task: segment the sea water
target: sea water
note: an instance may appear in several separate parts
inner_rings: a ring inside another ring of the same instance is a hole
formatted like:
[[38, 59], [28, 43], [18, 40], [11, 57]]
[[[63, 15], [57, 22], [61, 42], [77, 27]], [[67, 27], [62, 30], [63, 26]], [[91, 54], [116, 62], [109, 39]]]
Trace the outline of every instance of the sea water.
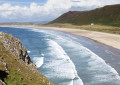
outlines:
[[[0, 27], [0, 31], [2, 31], [11, 34], [16, 37], [20, 39], [27, 50], [31, 58], [36, 65], [38, 69], [41, 73], [47, 77], [56, 85], [120, 85], [120, 77], [116, 70], [111, 66], [102, 59], [104, 58], [102, 58], [96, 54], [91, 50], [84, 45], [83, 45], [82, 41], [82, 37], [80, 43], [78, 37], [62, 32], [55, 31], [35, 28], [24, 28], [4, 27]], [[107, 50], [106, 55], [109, 54]], [[99, 50], [101, 49], [96, 49]]]

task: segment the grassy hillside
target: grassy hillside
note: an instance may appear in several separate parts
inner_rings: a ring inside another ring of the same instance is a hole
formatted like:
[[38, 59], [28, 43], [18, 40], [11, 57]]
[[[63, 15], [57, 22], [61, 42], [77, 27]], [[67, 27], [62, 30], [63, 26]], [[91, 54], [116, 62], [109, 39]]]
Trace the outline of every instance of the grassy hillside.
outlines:
[[32, 61], [31, 61], [29, 56], [28, 55], [26, 50], [22, 45], [19, 39], [15, 38], [11, 35], [8, 35], [4, 33], [0, 32], [0, 85], [6, 85], [4, 84], [9, 85], [53, 85], [46, 77], [39, 73], [39, 72]]
[[50, 24], [57, 23], [70, 23], [74, 25], [90, 25], [92, 23], [105, 25], [120, 26], [120, 4], [116, 5], [110, 5], [100, 8], [98, 8], [94, 10], [88, 11], [71, 11], [64, 14], [55, 20], [50, 23]]
[[111, 26], [101, 25], [92, 25], [94, 26], [88, 25], [80, 25], [82, 26], [78, 25], [80, 26], [76, 25], [75, 25], [67, 23], [55, 23], [51, 24], [44, 25], [42, 26], [55, 27], [64, 28], [68, 28], [69, 31], [69, 28], [76, 29], [88, 30], [93, 31], [103, 32], [108, 33], [116, 34], [120, 34], [120, 27]]

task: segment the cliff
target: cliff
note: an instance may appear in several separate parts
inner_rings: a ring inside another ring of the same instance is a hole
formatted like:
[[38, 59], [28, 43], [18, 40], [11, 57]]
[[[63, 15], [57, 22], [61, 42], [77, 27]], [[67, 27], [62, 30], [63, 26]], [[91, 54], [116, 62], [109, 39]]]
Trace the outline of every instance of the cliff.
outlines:
[[109, 5], [101, 8], [93, 9], [95, 10], [85, 11], [70, 11], [66, 13], [65, 13], [53, 21], [49, 23], [51, 24], [56, 23], [69, 23], [75, 25], [90, 25], [92, 23], [105, 25], [120, 26], [120, 4], [116, 5]]
[[0, 32], [0, 85], [53, 85], [46, 77], [41, 74], [40, 74], [35, 65], [31, 60], [26, 50], [23, 46], [20, 40], [16, 38], [11, 35], [5, 34], [7, 33]]

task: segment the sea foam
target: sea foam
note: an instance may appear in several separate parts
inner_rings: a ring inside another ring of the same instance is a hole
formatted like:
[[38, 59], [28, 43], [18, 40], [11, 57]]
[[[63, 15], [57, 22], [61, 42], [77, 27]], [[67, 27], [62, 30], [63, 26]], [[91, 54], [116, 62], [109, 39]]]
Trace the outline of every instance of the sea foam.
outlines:
[[44, 62], [44, 57], [34, 57], [33, 60], [35, 63], [37, 67], [38, 68], [42, 66]]
[[59, 44], [52, 40], [49, 40], [48, 42], [49, 48], [47, 49], [48, 53], [45, 55], [52, 56], [47, 59], [46, 57], [46, 59], [47, 63], [43, 65], [44, 70], [45, 69], [52, 69], [50, 70], [49, 70], [49, 74], [45, 74], [48, 78], [52, 79], [55, 78], [55, 80], [59, 80], [61, 82], [56, 84], [59, 85], [83, 85], [83, 83], [79, 76], [78, 75], [74, 64], [70, 59], [69, 57], [63, 49]]
[[[120, 77], [116, 70], [113, 68], [108, 64], [100, 57], [94, 53], [90, 50], [79, 43], [71, 40], [69, 38], [65, 38], [65, 36], [62, 41], [62, 42], [63, 47], [67, 48], [67, 51], [72, 53], [72, 56], [76, 57], [74, 56], [76, 56], [78, 61], [79, 61], [80, 66], [79, 66], [80, 69], [82, 68], [83, 70], [78, 71], [80, 72], [81, 71], [83, 74], [91, 78], [92, 79], [88, 79], [88, 80], [92, 80], [90, 82], [86, 84], [85, 82], [86, 85], [90, 85], [90, 83], [93, 84], [104, 83], [108, 84], [109, 83], [110, 85], [113, 83], [114, 85], [118, 85], [120, 82]], [[81, 67], [82, 65], [86, 66], [84, 67], [85, 68]], [[66, 44], [63, 45], [63, 43], [64, 43]], [[70, 50], [70, 51], [68, 50], [69, 48]], [[61, 44], [61, 41], [59, 41], [60, 42]], [[87, 77], [85, 78], [87, 79]], [[112, 83], [111, 82], [112, 80]]]
[[27, 53], [30, 53], [32, 51], [28, 50]]
[[[83, 84], [82, 80], [79, 77], [77, 71], [78, 71], [80, 75], [82, 73], [83, 76], [81, 78], [84, 78], [85, 81], [83, 82], [87, 85], [96, 85], [102, 83], [102, 84], [119, 85], [120, 81], [120, 78], [116, 70], [113, 68], [108, 64], [100, 57], [87, 48], [82, 45], [78, 42], [77, 42], [72, 39], [77, 39], [71, 36], [66, 36], [66, 34], [61, 35], [62, 33], [60, 35], [58, 31], [57, 33], [55, 32], [43, 30], [35, 29], [33, 31], [46, 33], [46, 35], [48, 35], [54, 39], [56, 41], [50, 40], [48, 40], [49, 48], [47, 50], [47, 55], [51, 56], [50, 58], [46, 59], [47, 63], [42, 67], [49, 70], [49, 73], [45, 72], [45, 75], [49, 78], [56, 81], [59, 80], [60, 82], [54, 83], [57, 85], [81, 85]], [[72, 56], [77, 57], [77, 61], [75, 62], [79, 61], [79, 66], [75, 66], [71, 60], [70, 59], [67, 53], [70, 52], [69, 55], [72, 54]], [[67, 79], [68, 83], [64, 82], [61, 81], [61, 79]], [[67, 52], [65, 52], [65, 50], [61, 47], [67, 48]], [[80, 81], [74, 81], [75, 79]], [[76, 72], [76, 67], [78, 68]], [[62, 46], [62, 47], [60, 46], [61, 44]], [[81, 67], [84, 66], [86, 67]], [[83, 77], [86, 76], [85, 78]], [[90, 82], [85, 82], [88, 81]], [[59, 41], [59, 45], [58, 43]], [[54, 79], [55, 78], [57, 79]]]

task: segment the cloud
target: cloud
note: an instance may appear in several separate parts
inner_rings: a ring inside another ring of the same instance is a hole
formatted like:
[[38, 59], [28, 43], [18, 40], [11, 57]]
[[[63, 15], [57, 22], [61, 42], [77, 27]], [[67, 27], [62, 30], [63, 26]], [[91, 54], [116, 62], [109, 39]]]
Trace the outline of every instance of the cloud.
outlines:
[[38, 4], [33, 2], [33, 3], [30, 4], [30, 6], [13, 6], [9, 3], [5, 3], [0, 6], [0, 16], [3, 20], [3, 18], [5, 19], [12, 20], [16, 19], [17, 20], [21, 19], [21, 20], [23, 19], [27, 21], [32, 21], [34, 18], [34, 22], [36, 19], [36, 21], [40, 20], [38, 21], [50, 20], [57, 17], [63, 13], [67, 11], [68, 11], [71, 6], [71, 4], [70, 0], [48, 0], [46, 4], [44, 5], [38, 5]]
[[77, 1], [76, 5], [74, 2], [73, 5], [74, 6], [88, 6], [86, 7], [91, 6], [95, 6], [93, 5], [100, 6], [109, 5], [114, 4], [118, 4], [119, 3], [120, 5], [120, 0], [71, 0], [74, 1], [72, 2]]
[[120, 4], [120, 0], [73, 0], [71, 1], [76, 1], [78, 2], [73, 2], [71, 8], [71, 10], [76, 10], [76, 9], [81, 11], [82, 10], [88, 10], [96, 8], [105, 6], [106, 5], [119, 4]]
[[33, 2], [29, 6], [25, 6], [13, 5], [10, 3], [4, 3], [0, 5], [0, 19], [4, 21], [6, 20], [9, 21], [41, 21], [52, 20], [56, 18], [61, 15], [61, 14], [70, 10], [89, 10], [94, 8], [101, 7], [107, 5], [116, 4], [120, 3], [120, 0], [47, 0], [47, 2], [43, 5], [38, 4]]

